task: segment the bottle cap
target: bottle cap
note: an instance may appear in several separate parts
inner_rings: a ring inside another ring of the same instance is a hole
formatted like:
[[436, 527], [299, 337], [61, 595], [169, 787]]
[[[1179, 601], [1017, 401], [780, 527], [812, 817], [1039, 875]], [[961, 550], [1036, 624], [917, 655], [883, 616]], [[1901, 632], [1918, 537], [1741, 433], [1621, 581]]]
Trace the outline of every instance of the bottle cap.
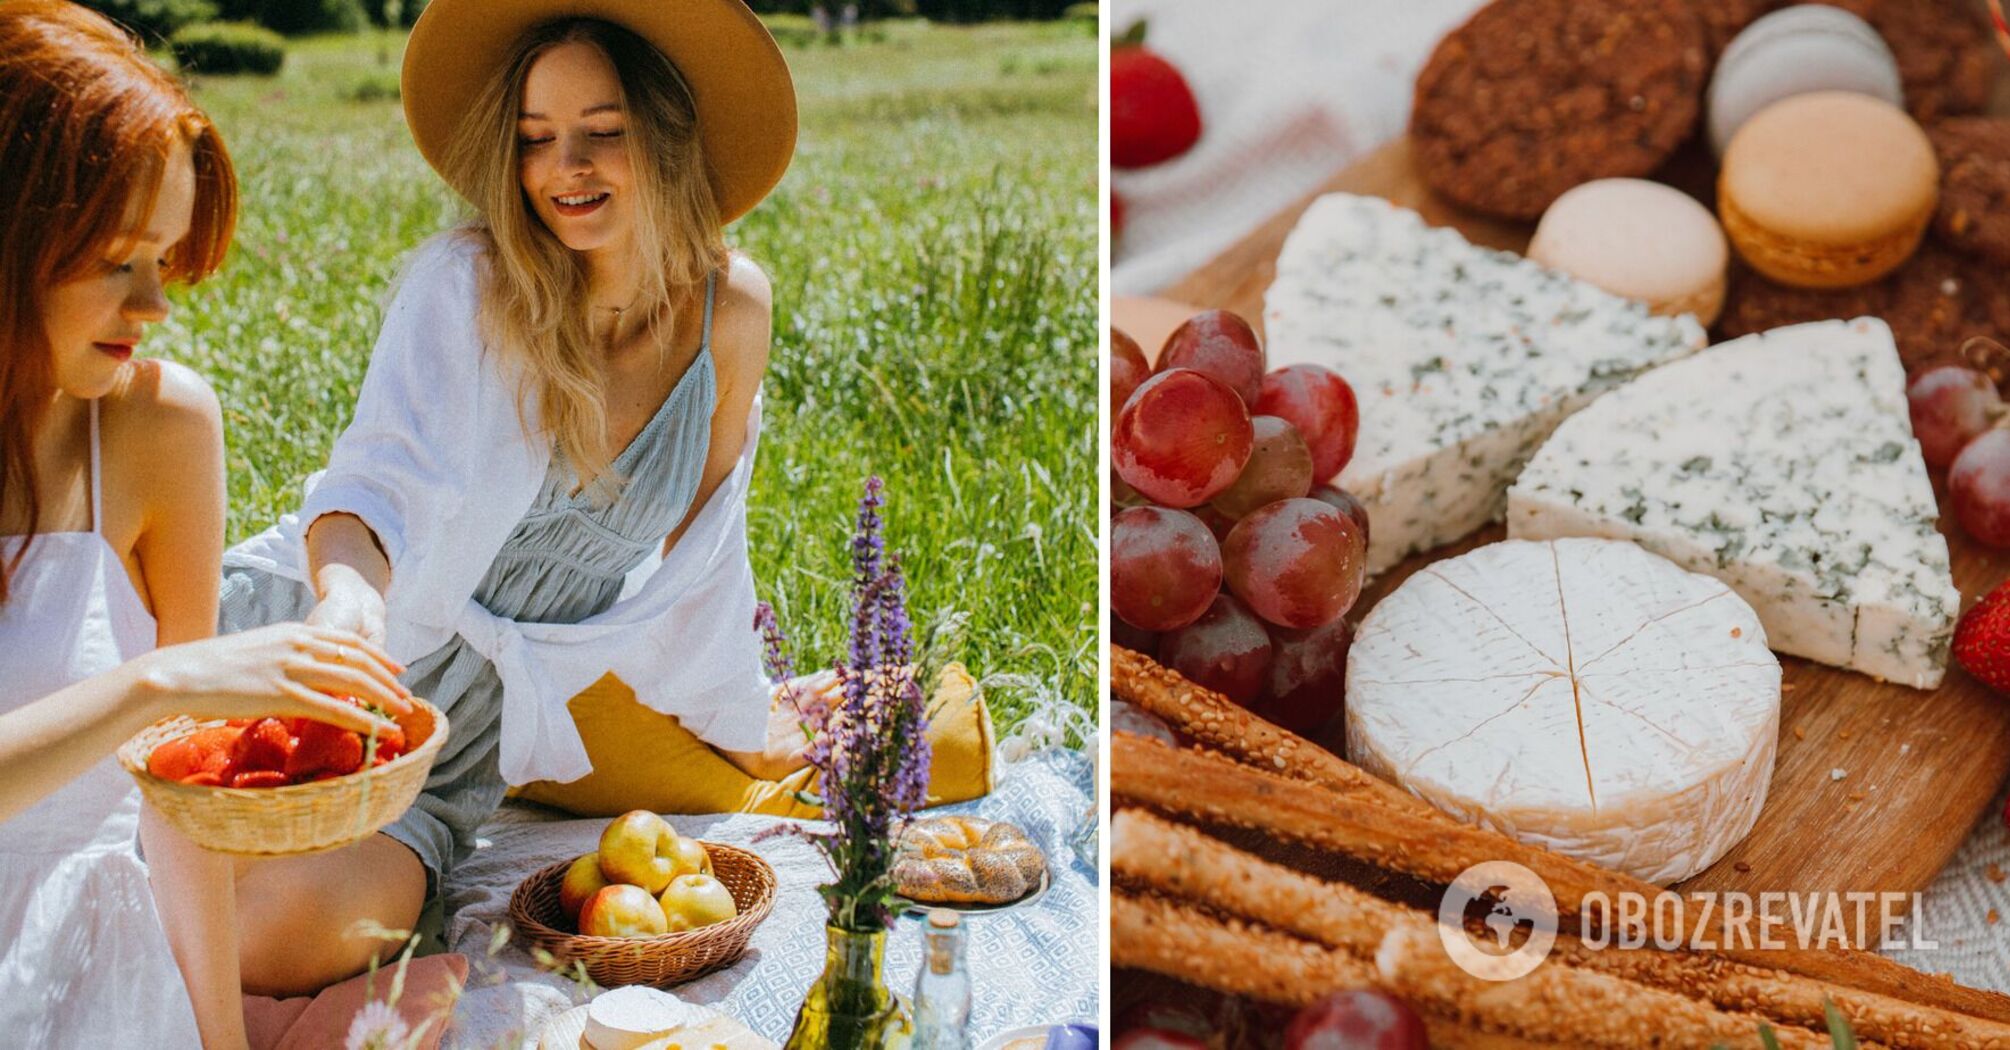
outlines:
[[956, 912], [942, 908], [933, 908], [928, 911], [928, 925], [935, 929], [954, 929], [960, 924], [960, 916]]

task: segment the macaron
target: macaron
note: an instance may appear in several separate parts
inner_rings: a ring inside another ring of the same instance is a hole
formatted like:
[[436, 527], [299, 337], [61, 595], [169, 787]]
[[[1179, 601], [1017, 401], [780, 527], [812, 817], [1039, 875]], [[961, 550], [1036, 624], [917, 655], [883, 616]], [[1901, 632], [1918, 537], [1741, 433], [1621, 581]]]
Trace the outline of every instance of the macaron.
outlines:
[[1529, 259], [1564, 272], [1614, 294], [1646, 302], [1656, 315], [1693, 314], [1706, 327], [1714, 322], [1723, 304], [1728, 258], [1727, 241], [1714, 215], [1695, 199], [1667, 185], [1642, 179], [1612, 178], [1586, 182], [1564, 193], [1544, 212], [1528, 248]]
[[1718, 185], [1718, 213], [1732, 246], [1753, 269], [1780, 283], [1803, 288], [1839, 288], [1865, 283], [1891, 272], [1914, 253], [1937, 203], [1939, 171], [1932, 145], [1923, 129], [1899, 107], [1861, 93], [1833, 91], [1797, 95], [1767, 107], [1744, 124], [1726, 148]]
[[1861, 17], [1839, 8], [1820, 4], [1806, 4], [1777, 10], [1750, 23], [1725, 49], [1711, 77], [1706, 100], [1707, 130], [1712, 149], [1721, 157], [1736, 131], [1757, 112], [1782, 99], [1814, 91], [1837, 90], [1861, 92], [1899, 107], [1905, 104], [1898, 62], [1882, 37]]

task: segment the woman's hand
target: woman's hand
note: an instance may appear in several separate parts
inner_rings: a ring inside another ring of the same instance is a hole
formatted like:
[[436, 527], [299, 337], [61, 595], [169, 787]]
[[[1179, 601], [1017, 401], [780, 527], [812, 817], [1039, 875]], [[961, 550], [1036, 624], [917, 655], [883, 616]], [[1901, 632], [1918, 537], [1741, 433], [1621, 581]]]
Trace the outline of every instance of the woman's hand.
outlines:
[[820, 715], [837, 701], [840, 685], [835, 672], [826, 671], [790, 679], [787, 695], [782, 686], [775, 687], [770, 703], [766, 746], [759, 753], [721, 750], [721, 754], [749, 776], [764, 780], [780, 780], [808, 765], [806, 754], [810, 743], [804, 724], [814, 713]]
[[403, 669], [376, 645], [351, 632], [291, 623], [159, 649], [132, 662], [155, 718], [179, 713], [201, 718], [307, 717], [359, 732], [386, 731], [394, 727], [336, 696], [349, 696], [398, 716], [411, 713], [410, 692], [395, 678]]
[[332, 563], [321, 568], [316, 577], [320, 599], [307, 618], [307, 625], [354, 633], [374, 646], [382, 646], [385, 641], [385, 604], [382, 594], [349, 565]]

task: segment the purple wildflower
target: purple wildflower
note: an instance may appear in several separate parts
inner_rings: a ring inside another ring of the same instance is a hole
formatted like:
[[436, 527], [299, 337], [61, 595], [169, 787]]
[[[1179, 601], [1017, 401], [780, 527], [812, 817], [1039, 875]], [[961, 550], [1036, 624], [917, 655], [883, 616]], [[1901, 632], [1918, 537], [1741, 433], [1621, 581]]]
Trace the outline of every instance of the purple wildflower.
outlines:
[[904, 601], [904, 580], [898, 558], [888, 559], [888, 567], [877, 590], [878, 617], [882, 647], [881, 671], [888, 679], [893, 738], [901, 743], [892, 778], [893, 797], [904, 814], [924, 806], [932, 748], [926, 735], [927, 718], [925, 697], [915, 675], [912, 629]]
[[773, 606], [766, 602], [759, 602], [756, 607], [753, 627], [762, 635], [764, 650], [764, 661], [771, 683], [781, 684], [789, 680], [793, 673], [792, 662], [787, 652], [787, 641], [778, 622]]
[[[807, 755], [820, 774], [824, 813], [833, 830], [818, 841], [832, 865], [837, 881], [823, 889], [834, 925], [853, 930], [884, 929], [893, 917], [891, 870], [895, 821], [924, 804], [929, 761], [925, 702], [913, 668], [914, 646], [898, 559], [887, 554], [880, 534], [884, 484], [875, 476], [866, 482], [852, 545], [854, 573], [848, 660], [839, 667], [840, 694], [820, 720], [822, 726]], [[764, 636], [780, 638], [770, 610], [764, 623]]]

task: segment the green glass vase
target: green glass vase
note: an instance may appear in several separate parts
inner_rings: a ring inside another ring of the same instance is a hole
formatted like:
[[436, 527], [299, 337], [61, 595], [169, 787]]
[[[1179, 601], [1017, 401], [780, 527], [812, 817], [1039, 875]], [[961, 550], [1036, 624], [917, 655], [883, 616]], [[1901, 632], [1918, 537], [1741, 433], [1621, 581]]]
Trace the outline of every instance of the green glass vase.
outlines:
[[885, 983], [883, 972], [886, 931], [856, 932], [827, 925], [826, 968], [810, 989], [785, 1046], [786, 1050], [908, 1050], [914, 1031], [909, 1008]]

